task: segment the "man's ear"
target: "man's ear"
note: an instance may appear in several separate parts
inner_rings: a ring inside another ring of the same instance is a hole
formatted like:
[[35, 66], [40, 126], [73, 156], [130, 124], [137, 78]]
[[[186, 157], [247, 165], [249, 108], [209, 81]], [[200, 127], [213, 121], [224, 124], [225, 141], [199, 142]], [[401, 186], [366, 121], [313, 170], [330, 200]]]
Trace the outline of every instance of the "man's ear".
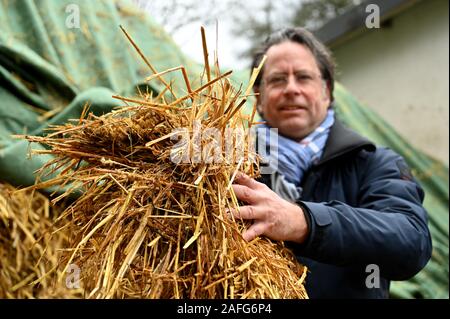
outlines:
[[331, 89], [328, 81], [324, 82], [323, 83], [323, 98], [327, 105], [330, 105], [331, 101]]
[[254, 86], [253, 88], [254, 94], [255, 92], [256, 102], [257, 110], [260, 115], [262, 115], [261, 100], [261, 92], [259, 88], [259, 86]]

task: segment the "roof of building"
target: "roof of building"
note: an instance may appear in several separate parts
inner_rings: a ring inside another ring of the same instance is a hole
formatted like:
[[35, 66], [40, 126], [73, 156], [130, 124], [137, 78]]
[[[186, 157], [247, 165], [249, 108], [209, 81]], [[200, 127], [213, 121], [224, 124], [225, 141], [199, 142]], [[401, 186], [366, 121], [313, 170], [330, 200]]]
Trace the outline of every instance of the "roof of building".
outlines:
[[422, 0], [366, 0], [333, 19], [314, 32], [315, 35], [323, 42], [329, 46], [332, 47], [346, 41], [355, 36], [371, 29], [365, 27], [365, 20], [372, 11], [368, 10], [366, 13], [366, 8], [371, 4], [377, 5], [379, 7], [380, 19], [380, 25], [381, 27], [389, 25], [389, 20]]

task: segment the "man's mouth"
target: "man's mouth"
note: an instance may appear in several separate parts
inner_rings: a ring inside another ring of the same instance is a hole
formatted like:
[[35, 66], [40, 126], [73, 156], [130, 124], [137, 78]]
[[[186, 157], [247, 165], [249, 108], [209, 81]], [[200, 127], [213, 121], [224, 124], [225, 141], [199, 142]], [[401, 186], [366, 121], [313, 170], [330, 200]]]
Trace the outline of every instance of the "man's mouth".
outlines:
[[283, 106], [278, 109], [281, 111], [291, 111], [302, 110], [306, 110], [306, 108], [302, 106]]

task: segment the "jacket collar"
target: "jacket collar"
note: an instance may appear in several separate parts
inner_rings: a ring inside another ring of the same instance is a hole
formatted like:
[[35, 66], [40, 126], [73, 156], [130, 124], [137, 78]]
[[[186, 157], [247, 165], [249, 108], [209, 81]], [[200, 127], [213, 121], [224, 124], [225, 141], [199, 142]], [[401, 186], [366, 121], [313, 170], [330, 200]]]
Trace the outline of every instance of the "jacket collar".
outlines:
[[347, 128], [335, 117], [335, 122], [331, 128], [324, 150], [323, 154], [320, 160], [316, 165], [317, 166], [324, 164], [324, 163], [349, 153], [358, 149], [365, 149], [373, 152], [376, 148], [375, 144], [353, 131]]

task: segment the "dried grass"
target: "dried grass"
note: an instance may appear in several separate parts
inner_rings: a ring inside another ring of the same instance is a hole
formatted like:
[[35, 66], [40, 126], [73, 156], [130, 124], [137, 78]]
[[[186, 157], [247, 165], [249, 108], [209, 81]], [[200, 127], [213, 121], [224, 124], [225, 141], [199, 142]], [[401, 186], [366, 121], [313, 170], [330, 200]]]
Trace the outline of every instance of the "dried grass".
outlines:
[[[56, 285], [56, 276], [44, 276], [49, 272], [55, 274], [58, 267], [60, 253], [58, 249], [67, 245], [67, 236], [63, 230], [51, 236], [50, 231], [56, 216], [63, 211], [55, 207], [51, 207], [48, 198], [39, 192], [19, 192], [11, 185], [0, 182], [0, 299], [9, 298], [74, 298], [81, 297], [81, 290], [73, 289], [68, 289], [63, 285]], [[32, 284], [37, 278], [42, 278], [39, 285]]]
[[[64, 255], [64, 269], [60, 270], [60, 281], [71, 263], [81, 268], [81, 284], [86, 298], [308, 298], [303, 285], [307, 269], [299, 264], [284, 244], [260, 237], [248, 243], [240, 236], [249, 223], [228, 218], [225, 209], [236, 209], [239, 204], [230, 185], [237, 172], [241, 171], [253, 177], [258, 177], [258, 158], [251, 147], [249, 130], [255, 116], [242, 115], [241, 109], [250, 92], [252, 82], [259, 70], [256, 70], [245, 93], [235, 89], [228, 78], [231, 72], [221, 74], [216, 60], [213, 70], [206, 64], [206, 83], [195, 89], [191, 88], [183, 66], [168, 71], [183, 70], [187, 94], [178, 98], [171, 87], [154, 68], [143, 55], [127, 33], [126, 35], [154, 74], [149, 80], [157, 78], [166, 86], [166, 90], [157, 96], [142, 93], [139, 98], [115, 97], [127, 104], [108, 114], [98, 117], [85, 111], [80, 120], [51, 128], [53, 132], [44, 137], [26, 136], [29, 141], [41, 143], [49, 148], [43, 152], [55, 155], [55, 159], [44, 167], [40, 173], [59, 171], [59, 176], [52, 180], [38, 184], [34, 188], [62, 185], [70, 188], [64, 194], [54, 199], [55, 204], [76, 189], [83, 191], [81, 197], [68, 207], [59, 219], [64, 223], [57, 225], [71, 228], [70, 241]], [[234, 146], [241, 150], [230, 157], [223, 145], [220, 154], [208, 153], [208, 144], [218, 142], [216, 135], [194, 144], [198, 127], [202, 132], [213, 127], [224, 134], [227, 128], [239, 129], [241, 133], [234, 136]], [[212, 163], [175, 163], [171, 158], [175, 149], [181, 155], [189, 153], [194, 156], [205, 155], [204, 159], [221, 158]], [[186, 145], [172, 139], [175, 129], [184, 128], [191, 138]], [[209, 53], [204, 43], [205, 62]], [[164, 92], [172, 92], [170, 99], [164, 96]]]

